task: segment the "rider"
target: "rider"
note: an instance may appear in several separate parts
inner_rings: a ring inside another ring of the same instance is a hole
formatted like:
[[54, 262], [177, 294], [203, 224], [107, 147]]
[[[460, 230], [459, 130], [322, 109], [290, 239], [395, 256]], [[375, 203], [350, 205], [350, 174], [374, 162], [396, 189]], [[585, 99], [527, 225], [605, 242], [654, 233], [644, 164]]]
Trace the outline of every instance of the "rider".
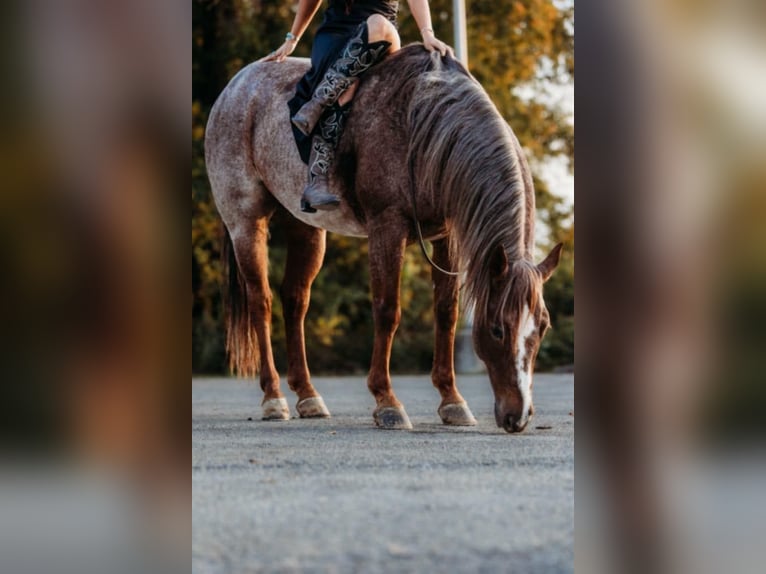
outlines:
[[[357, 84], [357, 79], [387, 55], [401, 48], [396, 25], [398, 0], [330, 0], [324, 19], [315, 36], [311, 56], [311, 68], [298, 84], [295, 95], [288, 103], [292, 120], [294, 136], [302, 159], [309, 167], [309, 182], [301, 198], [301, 210], [312, 214], [318, 209], [327, 210], [336, 209], [341, 199], [329, 191], [327, 178]], [[282, 62], [291, 54], [317, 11], [322, 0], [300, 0], [292, 27], [281, 47], [261, 60]], [[450, 47], [436, 38], [432, 29], [428, 0], [408, 0], [412, 14], [420, 30], [425, 48], [431, 51], [438, 50], [443, 57], [448, 53], [454, 56]]]

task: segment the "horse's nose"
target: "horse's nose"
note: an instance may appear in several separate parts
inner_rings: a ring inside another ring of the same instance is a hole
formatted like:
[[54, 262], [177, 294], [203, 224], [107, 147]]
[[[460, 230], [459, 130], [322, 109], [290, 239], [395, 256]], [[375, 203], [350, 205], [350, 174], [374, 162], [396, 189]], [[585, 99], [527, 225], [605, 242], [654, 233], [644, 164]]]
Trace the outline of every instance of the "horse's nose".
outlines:
[[519, 415], [508, 414], [505, 418], [503, 425], [504, 430], [509, 433], [520, 432], [524, 430], [527, 425], [529, 421], [529, 416], [525, 414]]
[[495, 417], [497, 426], [502, 428], [509, 433], [514, 433], [523, 431], [526, 427], [530, 419], [534, 413], [534, 409], [531, 404], [529, 408], [526, 412], [517, 413], [506, 412], [502, 405], [496, 402], [495, 405]]

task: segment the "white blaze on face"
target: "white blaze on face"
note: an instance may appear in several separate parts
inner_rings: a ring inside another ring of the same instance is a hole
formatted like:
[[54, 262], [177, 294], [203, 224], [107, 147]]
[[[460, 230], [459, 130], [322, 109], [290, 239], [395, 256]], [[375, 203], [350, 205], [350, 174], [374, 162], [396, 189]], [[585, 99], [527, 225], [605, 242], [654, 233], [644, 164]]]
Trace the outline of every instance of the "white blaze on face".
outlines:
[[527, 353], [526, 342], [529, 337], [535, 332], [536, 326], [534, 317], [530, 312], [528, 303], [526, 304], [523, 311], [519, 322], [516, 340], [516, 364], [517, 384], [522, 396], [523, 401], [522, 418], [528, 415], [531, 404], [532, 361], [527, 361], [527, 368], [524, 369], [525, 358]]

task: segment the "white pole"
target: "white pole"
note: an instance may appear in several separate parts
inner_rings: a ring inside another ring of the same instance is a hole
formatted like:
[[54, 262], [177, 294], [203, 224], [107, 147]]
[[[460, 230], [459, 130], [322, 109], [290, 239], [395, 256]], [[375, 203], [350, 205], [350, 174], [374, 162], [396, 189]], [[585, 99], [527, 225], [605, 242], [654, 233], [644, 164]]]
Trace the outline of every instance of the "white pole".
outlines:
[[[455, 367], [458, 373], [475, 373], [484, 371], [484, 365], [475, 354], [472, 337], [473, 318], [472, 313], [467, 313], [462, 328], [457, 334], [456, 339]], [[454, 46], [457, 58], [468, 68], [468, 51], [465, 0], [453, 0]]]
[[454, 45], [456, 56], [463, 64], [468, 69], [468, 58], [467, 37], [465, 0], [453, 0], [454, 39]]

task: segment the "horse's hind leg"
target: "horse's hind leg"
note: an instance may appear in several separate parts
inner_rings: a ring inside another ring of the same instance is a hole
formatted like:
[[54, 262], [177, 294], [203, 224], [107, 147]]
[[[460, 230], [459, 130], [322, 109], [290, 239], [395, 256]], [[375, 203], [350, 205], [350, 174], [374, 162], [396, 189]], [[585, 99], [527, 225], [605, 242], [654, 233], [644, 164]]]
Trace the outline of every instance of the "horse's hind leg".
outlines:
[[330, 414], [322, 399], [311, 383], [306, 357], [304, 331], [304, 321], [309, 306], [311, 286], [321, 267], [325, 251], [325, 231], [305, 224], [285, 213], [285, 229], [287, 233], [288, 249], [285, 275], [280, 289], [287, 339], [288, 369], [288, 386], [299, 396], [296, 408], [301, 418], [329, 417]]
[[[454, 365], [454, 345], [458, 313], [458, 278], [444, 273], [434, 268], [432, 274], [434, 289], [434, 306], [435, 340], [432, 382], [443, 398], [437, 412], [445, 424], [463, 426], [475, 425], [476, 421], [467, 404], [456, 387]], [[433, 258], [435, 263], [444, 269], [453, 269], [455, 266], [449, 254], [448, 239], [433, 241]]]
[[263, 420], [289, 419], [289, 409], [285, 398], [280, 389], [279, 377], [274, 364], [271, 341], [272, 295], [268, 280], [268, 224], [273, 209], [266, 213], [253, 218], [241, 218], [237, 228], [232, 231], [232, 242], [239, 270], [246, 285], [246, 298], [249, 327], [253, 329], [257, 341], [260, 363], [260, 385], [264, 393], [262, 404]]

